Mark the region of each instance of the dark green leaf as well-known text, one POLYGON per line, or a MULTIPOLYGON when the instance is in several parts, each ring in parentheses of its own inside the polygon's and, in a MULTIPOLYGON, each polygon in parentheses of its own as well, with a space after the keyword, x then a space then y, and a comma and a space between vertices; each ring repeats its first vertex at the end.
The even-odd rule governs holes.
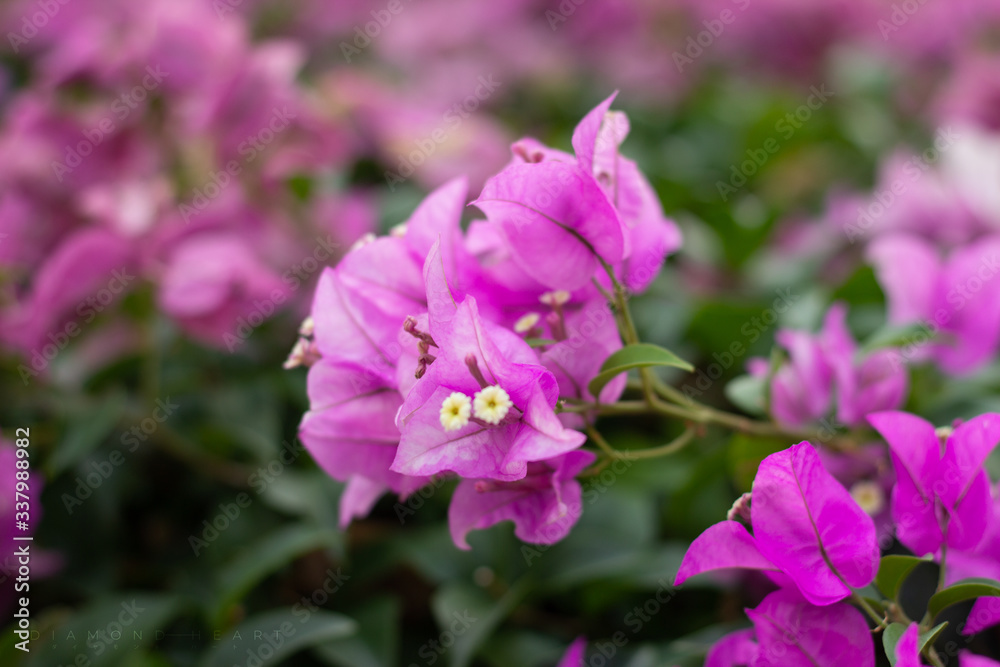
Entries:
POLYGON ((887 555, 881 559, 878 572, 874 581, 875 586, 887 599, 896 600, 900 587, 910 573, 922 562, 927 562, 929 558, 918 558, 914 556, 898 555, 887 555))
POLYGON ((56 641, 35 642, 31 644, 30 658, 24 663, 26 667, 48 667, 52 665, 79 664, 79 656, 83 655, 91 667, 119 664, 126 647, 130 650, 153 643, 155 632, 165 627, 181 609, 180 599, 176 596, 121 592, 120 597, 103 599, 78 611, 55 630, 56 641))
POLYGON ((928 615, 932 620, 944 609, 954 604, 979 597, 1000 596, 1000 582, 988 579, 971 578, 960 581, 932 596, 928 604, 928 615))
POLYGON ((48 475, 54 477, 74 465, 99 446, 104 439, 109 435, 124 415, 127 401, 123 393, 115 392, 102 400, 91 410, 71 419, 66 437, 61 441, 47 461, 45 468, 48 475))
POLYGON ((450 584, 439 590, 432 600, 432 610, 442 633, 451 633, 454 641, 446 656, 451 667, 465 667, 470 664, 477 650, 522 600, 530 588, 529 579, 522 578, 497 600, 492 600, 480 590, 465 584, 450 584))
POLYGON ((336 533, 329 529, 300 524, 283 528, 248 546, 244 555, 226 567, 212 615, 216 627, 225 625, 224 618, 230 606, 239 600, 266 576, 284 566, 294 559, 317 549, 334 549, 339 543, 336 533))

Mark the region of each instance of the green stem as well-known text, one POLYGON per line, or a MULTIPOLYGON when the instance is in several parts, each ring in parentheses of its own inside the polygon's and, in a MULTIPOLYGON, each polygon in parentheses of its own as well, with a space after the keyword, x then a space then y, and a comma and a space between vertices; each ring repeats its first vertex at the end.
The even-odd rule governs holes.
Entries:
MULTIPOLYGON (((945 587, 947 551, 947 543, 942 541, 941 552, 941 556, 939 568, 939 574, 937 591, 942 591, 945 587)), ((947 537, 947 529, 944 534, 946 541, 947 537)))
POLYGON ((938 655, 936 651, 933 647, 929 645, 926 650, 926 656, 931 663, 936 667, 945 667, 944 663, 938 655))
POLYGON ((877 630, 884 629, 887 625, 884 617, 878 615, 875 611, 862 596, 852 589, 851 595, 852 599, 877 625, 877 630))

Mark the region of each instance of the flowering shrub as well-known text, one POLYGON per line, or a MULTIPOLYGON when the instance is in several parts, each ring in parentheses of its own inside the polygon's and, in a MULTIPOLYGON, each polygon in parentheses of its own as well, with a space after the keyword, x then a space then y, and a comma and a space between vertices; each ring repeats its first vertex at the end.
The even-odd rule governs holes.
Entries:
MULTIPOLYGON (((308 450, 329 474, 347 484, 340 506, 341 525, 366 515, 385 490, 405 498, 440 477, 459 477, 447 516, 455 545, 468 550, 467 533, 509 520, 524 542, 547 545, 565 539, 582 512, 580 477, 592 474, 615 460, 673 454, 690 441, 694 423, 714 422, 749 431, 767 427, 784 436, 832 415, 848 433, 797 444, 763 458, 749 492, 736 501, 726 520, 710 527, 690 545, 676 573, 675 586, 710 570, 759 570, 776 590, 746 612, 754 627, 725 636, 708 653, 706 666, 876 665, 869 620, 883 636, 885 653, 900 664, 919 664, 922 653, 934 664, 943 664, 931 641, 940 631, 936 617, 950 605, 979 598, 965 629, 1000 623, 1000 581, 995 581, 999 497, 983 466, 1000 441, 1000 414, 990 413, 942 430, 899 408, 909 389, 904 355, 894 347, 860 352, 846 325, 846 308, 834 303, 818 336, 782 329, 775 338, 790 356, 787 362, 751 359, 748 367, 776 425, 747 423, 697 404, 653 375, 654 367, 693 368, 670 351, 639 342, 627 298, 645 288, 680 242, 678 227, 665 217, 642 172, 618 150, 629 128, 626 116, 609 110, 613 96, 586 115, 573 132, 574 156, 525 138, 513 145, 513 158, 472 203, 488 216, 461 229, 467 182, 458 179, 437 190, 386 237, 361 239, 336 268, 326 270, 289 365, 308 364, 310 406, 299 431, 308 450), (888 444, 895 474, 888 527, 913 556, 881 555, 879 532, 868 509, 825 467, 819 450, 828 445, 844 459, 856 458, 866 420, 888 444), (597 431, 597 417, 621 411, 663 413, 688 421, 688 431, 663 449, 617 450, 597 431), (905 578, 925 557, 939 566, 939 583, 920 621, 911 621, 897 595, 905 578), (638 368, 639 401, 623 400, 628 370, 638 368)), ((982 274, 970 269, 978 256, 994 257, 990 239, 953 260, 940 278, 935 257, 922 260, 921 241, 887 236, 872 244, 870 252, 897 312, 890 321, 945 307, 947 286, 982 274)), ((960 372, 994 353, 996 327, 981 320, 1000 316, 999 289, 978 290, 964 333, 930 348, 945 370, 960 372)), ((576 643, 562 664, 581 664, 576 643)), ((1000 664, 966 655, 961 664, 1000 664)))
POLYGON ((0 666, 135 665, 394 667, 680 667, 1000 665, 1000 85, 999 0, 511 0, 489 3, 461 0, 11 0, 0 4, 0 608, 0 666))

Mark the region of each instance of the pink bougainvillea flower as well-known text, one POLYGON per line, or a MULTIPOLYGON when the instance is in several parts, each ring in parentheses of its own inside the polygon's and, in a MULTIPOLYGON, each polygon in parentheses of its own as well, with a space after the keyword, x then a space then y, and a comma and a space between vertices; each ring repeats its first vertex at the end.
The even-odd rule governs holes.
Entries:
POLYGON ((308 390, 311 407, 302 420, 299 431, 302 442, 321 468, 334 478, 349 483, 340 504, 341 525, 346 525, 354 516, 366 516, 376 500, 389 489, 404 497, 426 484, 429 478, 405 476, 390 470, 399 442, 399 433, 394 420, 403 398, 390 380, 350 362, 323 359, 311 366, 308 377, 308 390))
POLYGON ((974 549, 984 538, 992 508, 989 481, 983 466, 990 453, 1000 440, 1000 414, 985 414, 961 424, 948 436, 943 451, 940 439, 933 425, 916 416, 901 412, 883 412, 869 415, 868 420, 889 445, 898 482, 892 494, 891 509, 899 540, 918 555, 937 552, 943 543, 958 550, 974 549))
POLYGON ((500 226, 510 246, 514 258, 524 271, 552 289, 574 290, 588 283, 600 267, 600 259, 612 263, 619 262, 623 259, 624 241, 620 219, 608 199, 592 176, 576 165, 557 162, 544 162, 537 164, 513 164, 487 182, 479 198, 472 203, 486 213, 491 222, 500 226))
POLYGON ((880 349, 859 358, 857 346, 846 324, 847 310, 845 304, 835 303, 829 310, 825 318, 821 337, 824 353, 833 372, 837 408, 836 415, 838 421, 846 425, 853 426, 863 423, 864 416, 870 412, 895 409, 905 401, 909 385, 907 373, 900 353, 894 349, 880 349))
POLYGON ((794 589, 782 589, 769 594, 756 608, 745 610, 753 623, 753 628, 732 633, 719 640, 708 653, 704 667, 808 667, 850 665, 858 667, 873 667, 875 663, 874 647, 866 620, 858 610, 843 602, 820 607, 810 604, 794 589))
POLYGON ((988 236, 952 251, 945 261, 928 241, 907 234, 895 234, 879 238, 869 246, 868 255, 888 301, 889 321, 895 324, 920 323, 927 329, 927 336, 938 334, 939 340, 913 339, 911 355, 916 358, 931 358, 947 373, 962 374, 973 372, 992 359, 1000 345, 1000 236, 988 236))
POLYGON ((470 530, 486 528, 502 521, 514 521, 516 536, 524 542, 540 544, 554 544, 566 536, 581 514, 581 487, 574 477, 595 460, 595 455, 586 451, 573 451, 549 460, 529 463, 526 477, 512 482, 463 479, 455 490, 449 510, 449 524, 453 540, 459 548, 470 549, 465 537, 470 530))
POLYGON ((95 228, 81 230, 68 236, 37 271, 30 291, 22 303, 7 312, 3 323, 4 337, 30 355, 41 355, 43 346, 58 346, 63 338, 71 339, 101 313, 108 311, 138 284, 135 269, 135 246, 126 239, 108 230, 95 228))
POLYGON ((624 229, 625 246, 623 263, 616 267, 616 272, 626 287, 634 292, 640 292, 646 289, 659 272, 667 255, 677 250, 682 242, 680 230, 674 222, 665 216, 657 195, 634 161, 622 156, 619 149, 630 131, 628 117, 622 112, 608 110, 616 95, 612 95, 587 115, 574 131, 573 142, 579 165, 590 172, 601 186, 618 213, 624 229))
MULTIPOLYGON (((896 349, 881 349, 860 357, 855 341, 846 325, 846 305, 836 302, 828 309, 821 331, 816 335, 794 330, 780 330, 776 337, 777 343, 788 351, 790 358, 773 376, 770 387, 772 412, 777 420, 785 424, 796 426, 822 420, 832 412, 831 403, 836 402, 836 421, 849 426, 860 425, 868 412, 898 408, 905 399, 908 389, 908 378, 901 354, 896 349)), ((754 358, 747 367, 753 376, 766 377, 769 370, 769 361, 754 358)))
MULTIPOLYGON (((681 246, 681 235, 676 225, 664 215, 655 193, 634 162, 621 156, 618 149, 629 132, 628 118, 621 112, 609 112, 615 93, 588 113, 575 128, 572 140, 575 156, 549 148, 534 139, 523 139, 513 145, 514 163, 487 184, 480 201, 500 196, 508 200, 514 191, 500 188, 514 176, 529 179, 530 187, 517 191, 521 198, 513 201, 538 209, 552 200, 561 197, 572 187, 579 187, 588 193, 603 192, 614 213, 614 220, 608 215, 573 228, 578 238, 562 247, 560 255, 571 262, 561 267, 536 267, 520 245, 533 233, 551 233, 553 217, 548 217, 549 224, 536 230, 532 223, 544 222, 547 218, 506 206, 498 208, 494 202, 481 207, 493 222, 498 222, 511 242, 516 259, 529 274, 550 288, 574 290, 585 284, 598 268, 593 252, 613 266, 617 275, 631 291, 643 291, 657 275, 666 256, 681 246), (598 244, 595 234, 601 237, 598 244)), ((603 282, 608 279, 600 272, 597 277, 603 282)), ((549 216, 549 210, 540 210, 541 215, 549 216)), ((608 211, 601 205, 601 215, 608 211)))
MULTIPOLYGON (((819 340, 807 332, 791 330, 778 330, 775 341, 789 352, 789 361, 775 373, 770 386, 771 398, 771 410, 776 420, 789 425, 799 425, 819 420, 828 413, 832 394, 832 369, 819 340)), ((764 378, 769 370, 767 361, 754 362, 748 368, 753 375, 764 378)))
POLYGON ((569 647, 556 667, 583 667, 584 663, 586 647, 587 642, 585 637, 581 636, 576 639, 569 647))
POLYGON ((258 326, 281 308, 288 298, 288 288, 277 275, 261 261, 241 238, 228 234, 200 234, 181 242, 169 257, 160 288, 159 301, 164 311, 174 317, 191 335, 210 344, 225 346, 232 352, 258 326))
POLYGON ((680 566, 675 583, 679 585, 694 575, 707 571, 726 568, 754 569, 781 573, 785 576, 776 580, 791 582, 811 604, 828 605, 848 597, 852 589, 870 584, 877 572, 879 553, 873 521, 829 472, 824 469, 814 448, 806 441, 790 448, 767 457, 760 465, 750 496, 750 520, 752 535, 742 523, 734 520, 724 521, 709 528, 692 543, 680 566))
POLYGON ((1000 597, 996 597, 988 596, 977 599, 973 605, 965 625, 961 630, 962 634, 967 635, 973 635, 995 625, 1000 624, 1000 597))
POLYGON ((822 607, 811 605, 794 590, 778 590, 769 595, 754 609, 746 611, 753 623, 759 651, 752 665, 756 667, 815 667, 819 665, 850 665, 858 667, 873 667, 875 663, 874 647, 867 622, 861 612, 844 602, 822 607))
POLYGON ((922 667, 922 663, 920 655, 919 627, 916 623, 911 623, 898 641, 895 648, 895 661, 894 663, 896 667, 922 667))
POLYGON ((759 648, 755 638, 755 633, 753 629, 747 629, 728 634, 714 644, 707 654, 704 667, 744 667, 752 664, 759 652, 759 648))
POLYGON ((403 474, 422 476, 451 471, 468 478, 484 478, 512 481, 525 477, 528 462, 545 460, 578 448, 586 438, 580 433, 565 429, 554 412, 559 389, 552 374, 538 363, 534 351, 517 335, 480 317, 475 297, 467 296, 459 301, 445 277, 439 248, 432 249, 425 266, 429 315, 429 333, 436 357, 408 394, 396 419, 401 432, 400 447, 392 469, 403 474))

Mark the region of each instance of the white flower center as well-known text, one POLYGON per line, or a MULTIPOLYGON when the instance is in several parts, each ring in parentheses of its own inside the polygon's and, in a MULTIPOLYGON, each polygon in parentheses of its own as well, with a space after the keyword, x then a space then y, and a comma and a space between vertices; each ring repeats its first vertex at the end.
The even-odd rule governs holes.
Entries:
POLYGON ((526 333, 530 331, 539 323, 540 317, 538 313, 528 313, 517 320, 514 325, 514 332, 521 334, 526 333))
POLYGON ((544 293, 540 295, 539 300, 542 304, 554 307, 563 305, 569 301, 572 295, 569 292, 562 290, 557 290, 544 293))
POLYGON ((472 410, 470 398, 466 395, 459 392, 452 392, 443 402, 440 411, 440 421, 445 431, 453 431, 461 428, 468 424, 472 410))
POLYGON ((883 489, 875 482, 865 480, 855 483, 850 490, 850 494, 860 507, 869 515, 874 516, 880 513, 885 508, 885 495, 883 489))
POLYGON ((484 388, 475 394, 473 402, 473 409, 475 417, 487 423, 495 425, 500 423, 508 413, 513 404, 507 392, 498 386, 492 385, 484 388))

